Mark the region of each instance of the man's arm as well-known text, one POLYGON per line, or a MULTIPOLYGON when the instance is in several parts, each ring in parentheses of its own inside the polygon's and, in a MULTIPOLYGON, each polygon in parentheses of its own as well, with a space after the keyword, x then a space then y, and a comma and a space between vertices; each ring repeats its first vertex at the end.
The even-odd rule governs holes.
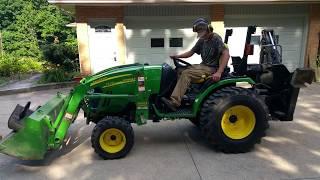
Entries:
POLYGON ((173 55, 169 57, 173 58, 187 58, 191 57, 194 53, 193 51, 188 51, 184 53, 179 55, 173 55))
POLYGON ((218 69, 216 73, 214 73, 212 77, 213 79, 213 81, 219 81, 221 77, 221 75, 224 71, 224 70, 228 63, 229 57, 230 59, 229 50, 227 48, 223 50, 219 60, 220 64, 218 69))

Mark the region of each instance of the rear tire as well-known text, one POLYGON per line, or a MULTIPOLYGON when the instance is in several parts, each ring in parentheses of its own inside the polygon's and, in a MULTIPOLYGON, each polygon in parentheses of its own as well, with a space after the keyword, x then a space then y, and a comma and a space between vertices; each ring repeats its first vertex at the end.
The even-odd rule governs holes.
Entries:
POLYGON ((92 146, 97 154, 104 159, 116 159, 121 158, 125 156, 129 153, 132 148, 134 144, 134 133, 131 124, 123 119, 118 117, 106 117, 99 121, 94 128, 92 133, 91 140, 92 146))
POLYGON ((256 143, 260 143, 261 138, 265 136, 265 130, 269 127, 268 122, 269 117, 267 108, 263 101, 251 90, 238 87, 226 87, 209 96, 203 105, 200 115, 200 128, 203 135, 214 147, 223 152, 228 153, 241 153, 250 151, 256 143))

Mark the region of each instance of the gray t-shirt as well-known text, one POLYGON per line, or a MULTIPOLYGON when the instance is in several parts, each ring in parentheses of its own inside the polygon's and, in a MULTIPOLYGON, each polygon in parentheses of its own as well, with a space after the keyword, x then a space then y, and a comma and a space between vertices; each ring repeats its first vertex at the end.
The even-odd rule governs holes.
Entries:
POLYGON ((226 48, 221 38, 218 34, 214 33, 213 32, 208 40, 200 39, 199 39, 195 45, 191 50, 193 52, 199 54, 201 54, 202 62, 200 63, 211 67, 219 67, 219 61, 222 51, 226 48))

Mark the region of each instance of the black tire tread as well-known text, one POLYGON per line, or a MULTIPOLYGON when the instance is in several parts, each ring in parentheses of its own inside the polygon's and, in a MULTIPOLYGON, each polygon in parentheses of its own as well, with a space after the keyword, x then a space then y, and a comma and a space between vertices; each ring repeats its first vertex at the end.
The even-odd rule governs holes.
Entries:
POLYGON ((270 118, 267 107, 263 100, 252 90, 233 86, 229 86, 231 87, 226 87, 219 90, 209 96, 205 101, 202 106, 200 113, 200 125, 201 132, 206 139, 217 149, 223 152, 228 153, 241 153, 250 151, 254 146, 254 144, 261 142, 261 138, 266 135, 266 131, 269 127, 268 121, 270 118), (218 106, 221 102, 226 100, 229 96, 234 96, 236 95, 244 95, 249 97, 247 98, 252 98, 260 104, 263 108, 265 112, 264 119, 265 119, 262 123, 261 127, 259 129, 256 133, 254 140, 250 144, 242 145, 237 146, 231 145, 221 140, 217 134, 211 128, 208 124, 213 119, 212 116, 214 112, 214 106, 218 106))
POLYGON ((91 136, 91 140, 92 146, 94 150, 98 155, 104 159, 117 159, 121 158, 125 156, 129 153, 132 148, 134 144, 134 132, 132 127, 130 123, 122 118, 115 116, 107 116, 98 122, 94 128, 91 136), (126 136, 126 141, 127 141, 125 146, 124 149, 117 153, 111 154, 106 152, 100 147, 99 140, 101 133, 108 128, 117 128, 121 129, 126 136))

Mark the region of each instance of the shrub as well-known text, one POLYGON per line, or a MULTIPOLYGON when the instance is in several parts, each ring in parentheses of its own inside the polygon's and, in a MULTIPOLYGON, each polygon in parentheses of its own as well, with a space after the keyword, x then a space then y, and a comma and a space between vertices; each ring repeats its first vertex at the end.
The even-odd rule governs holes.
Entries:
POLYGON ((44 57, 47 61, 56 65, 60 65, 65 71, 70 72, 77 71, 79 67, 77 47, 71 44, 50 44, 42 47, 44 57))
POLYGON ((43 63, 41 62, 37 59, 29 57, 16 57, 12 55, 6 54, 2 56, 0 56, 0 76, 7 77, 8 77, 19 74, 34 73, 42 72, 43 70, 43 63))
POLYGON ((56 82, 62 82, 67 81, 67 77, 65 75, 63 70, 59 69, 53 69, 51 70, 46 70, 44 73, 44 74, 40 80, 39 83, 56 82))
POLYGON ((71 81, 74 79, 72 78, 76 76, 80 73, 78 72, 67 72, 62 69, 58 68, 48 68, 48 69, 44 71, 44 75, 41 78, 38 83, 45 83, 58 82, 62 82, 71 81))
POLYGON ((42 72, 43 70, 43 63, 36 59, 28 57, 23 57, 18 60, 20 68, 20 72, 23 73, 35 73, 42 72))

